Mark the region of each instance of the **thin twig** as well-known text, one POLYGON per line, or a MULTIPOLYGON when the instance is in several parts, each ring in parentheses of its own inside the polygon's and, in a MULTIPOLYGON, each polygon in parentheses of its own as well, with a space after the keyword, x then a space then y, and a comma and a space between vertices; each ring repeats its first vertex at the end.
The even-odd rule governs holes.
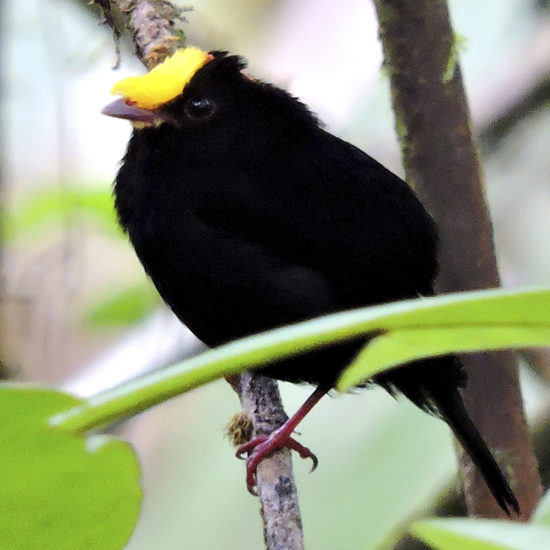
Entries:
POLYGON ((182 18, 183 9, 174 5, 166 0, 91 0, 91 3, 96 5, 100 8, 104 23, 112 27, 116 39, 122 29, 130 34, 136 48, 136 55, 149 69, 161 62, 179 48, 183 46, 184 36, 182 31, 176 28, 175 22, 182 18))
POLYGON ((506 136, 522 122, 544 108, 550 101, 550 75, 546 74, 534 82, 530 82, 518 92, 518 96, 491 120, 486 123, 479 131, 479 137, 480 145, 485 154, 492 152, 497 149, 506 136))
MULTIPOLYGON (((264 537, 267 550, 303 550, 303 533, 296 486, 294 481, 290 449, 282 449, 262 461, 257 468, 257 486, 260 499, 264 524, 264 537)), ((240 376, 240 397, 243 408, 252 420, 253 428, 252 436, 269 434, 282 425, 288 418, 283 409, 277 384, 275 380, 253 373, 246 372, 240 376)))
MULTIPOLYGON (((115 33, 124 30, 130 33, 136 46, 136 55, 150 69, 183 45, 183 35, 175 29, 175 21, 181 18, 182 10, 165 0, 94 0, 101 10, 104 22, 113 28, 115 33)), ((303 534, 296 487, 294 481, 290 452, 287 448, 263 460, 257 469, 257 483, 260 499, 265 541, 267 550, 303 550, 303 534)), ((286 420, 287 416, 283 409, 276 381, 254 374, 244 373, 237 388, 245 414, 252 420, 255 434, 269 434, 286 420)))

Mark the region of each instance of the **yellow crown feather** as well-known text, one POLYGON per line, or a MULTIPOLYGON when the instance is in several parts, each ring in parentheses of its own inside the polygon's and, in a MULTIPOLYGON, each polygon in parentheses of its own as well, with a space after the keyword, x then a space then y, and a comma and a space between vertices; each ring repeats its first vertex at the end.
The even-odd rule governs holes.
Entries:
POLYGON ((144 75, 137 77, 124 78, 115 84, 111 90, 111 94, 119 94, 141 109, 153 109, 171 100, 180 95, 185 87, 199 69, 212 58, 212 55, 192 46, 176 51, 173 55, 144 75))

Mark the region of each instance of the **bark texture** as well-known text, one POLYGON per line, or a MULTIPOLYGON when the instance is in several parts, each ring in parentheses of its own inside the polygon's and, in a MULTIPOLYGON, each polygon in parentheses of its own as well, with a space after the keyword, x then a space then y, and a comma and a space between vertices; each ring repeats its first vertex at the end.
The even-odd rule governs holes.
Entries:
POLYGON ((175 22, 182 17, 183 9, 176 6, 166 0, 91 0, 90 4, 97 6, 100 10, 103 22, 112 28, 117 46, 117 58, 120 54, 118 48, 119 37, 124 33, 129 33, 134 44, 137 57, 150 69, 162 61, 184 45, 184 37, 183 32, 176 29, 175 22))
MULTIPOLYGON (((303 533, 296 486, 294 481, 290 449, 282 449, 262 461, 257 468, 257 487, 261 504, 262 516, 264 523, 264 537, 267 550, 304 550, 303 533)), ((252 437, 259 435, 268 435, 283 424, 288 418, 282 407, 277 381, 258 374, 246 372, 240 376, 240 397, 243 408, 252 420, 253 428, 252 437)))
MULTIPOLYGON (((390 76, 397 131, 399 136, 408 181, 416 190, 438 225, 440 234, 440 275, 437 288, 441 293, 496 287, 500 284, 493 243, 492 228, 485 200, 481 170, 470 127, 470 120, 458 62, 455 39, 450 23, 447 5, 444 0, 375 0, 386 64, 390 76)), ((511 483, 520 503, 523 519, 528 518, 541 493, 540 482, 523 411, 515 356, 508 352, 466 355, 464 359, 470 380, 463 396, 471 416, 504 469, 510 474, 511 483)), ((503 513, 486 488, 479 474, 466 456, 462 455, 459 461, 464 475, 467 506, 471 515, 486 517, 503 517, 503 513)))

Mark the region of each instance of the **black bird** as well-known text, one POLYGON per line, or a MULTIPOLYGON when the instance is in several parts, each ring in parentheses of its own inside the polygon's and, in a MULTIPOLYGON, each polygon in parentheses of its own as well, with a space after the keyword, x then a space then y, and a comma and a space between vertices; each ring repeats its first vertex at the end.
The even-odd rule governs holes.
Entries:
MULTIPOLYGON (((104 114, 132 120, 135 128, 115 184, 115 205, 121 225, 128 234, 136 252, 163 299, 200 340, 211 346, 280 326, 347 309, 433 294, 437 265, 437 234, 433 221, 407 184, 365 153, 325 131, 307 107, 283 90, 245 75, 243 58, 222 52, 207 53, 188 47, 143 77, 121 81, 113 90, 124 97, 104 108, 104 114)), ((456 356, 448 356, 414 362, 377 376, 375 381, 393 394, 400 392, 424 410, 446 421, 485 479, 489 489, 504 511, 519 513, 519 505, 503 473, 465 410, 458 388, 464 386, 467 378, 456 356)), ((290 437, 296 425, 334 383, 361 346, 356 341, 265 366, 261 372, 277 379, 314 384, 318 387, 297 414, 269 437, 257 438, 240 448, 239 453, 250 452, 247 462, 247 486, 253 492, 256 465, 275 449, 287 446, 317 461, 309 450, 290 437)))

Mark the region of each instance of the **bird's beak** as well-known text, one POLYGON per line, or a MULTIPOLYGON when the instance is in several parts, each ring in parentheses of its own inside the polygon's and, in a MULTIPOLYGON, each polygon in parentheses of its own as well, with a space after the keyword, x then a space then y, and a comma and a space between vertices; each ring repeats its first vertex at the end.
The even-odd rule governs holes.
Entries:
POLYGON ((154 110, 149 110, 141 108, 128 104, 124 98, 119 98, 106 106, 102 109, 101 113, 108 116, 125 119, 133 122, 142 123, 146 125, 155 125, 160 119, 159 114, 154 110))

